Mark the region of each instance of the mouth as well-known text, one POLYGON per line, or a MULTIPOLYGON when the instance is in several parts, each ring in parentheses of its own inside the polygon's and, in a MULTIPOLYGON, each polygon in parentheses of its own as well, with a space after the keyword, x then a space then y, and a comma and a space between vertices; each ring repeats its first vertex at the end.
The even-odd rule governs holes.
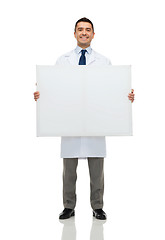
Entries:
POLYGON ((83 40, 87 40, 89 38, 86 36, 81 36, 80 38, 83 40))

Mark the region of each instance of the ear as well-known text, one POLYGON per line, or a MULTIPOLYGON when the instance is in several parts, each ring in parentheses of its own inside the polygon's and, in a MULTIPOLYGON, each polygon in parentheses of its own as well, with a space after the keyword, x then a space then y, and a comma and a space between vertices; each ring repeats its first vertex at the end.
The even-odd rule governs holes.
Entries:
POLYGON ((93 31, 93 36, 92 40, 94 38, 95 34, 93 31))
POLYGON ((74 32, 74 36, 76 39, 76 32, 74 32))

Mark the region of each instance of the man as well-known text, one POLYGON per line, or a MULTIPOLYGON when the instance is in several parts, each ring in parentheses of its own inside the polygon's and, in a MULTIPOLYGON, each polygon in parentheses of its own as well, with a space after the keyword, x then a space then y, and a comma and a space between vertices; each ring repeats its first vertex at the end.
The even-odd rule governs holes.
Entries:
MULTIPOLYGON (((101 220, 106 220, 106 213, 102 210, 103 206, 104 179, 104 172, 103 168, 104 162, 104 158, 106 155, 106 150, 105 137, 62 137, 61 146, 61 156, 63 159, 63 200, 64 208, 63 212, 59 216, 60 219, 65 219, 69 218, 75 214, 74 209, 76 205, 76 182, 77 176, 76 171, 78 163, 78 158, 87 158, 88 162, 90 177, 90 196, 91 206, 93 210, 93 216, 101 220)), ((77 45, 76 49, 62 56, 57 60, 56 64, 61 65, 94 65, 98 66, 103 65, 111 65, 110 61, 105 57, 99 54, 92 49, 90 45, 93 38, 95 36, 93 23, 89 19, 85 18, 81 18, 76 22, 74 35, 77 41, 77 45)), ((131 92, 128 96, 129 99, 132 103, 134 100, 134 91, 133 88, 131 92)), ((34 99, 37 100, 40 96, 39 92, 34 92, 34 99)))

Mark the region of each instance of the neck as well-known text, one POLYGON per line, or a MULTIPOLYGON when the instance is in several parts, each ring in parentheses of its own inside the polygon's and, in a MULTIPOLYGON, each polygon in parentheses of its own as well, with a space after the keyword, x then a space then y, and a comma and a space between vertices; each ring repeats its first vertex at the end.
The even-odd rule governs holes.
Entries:
POLYGON ((80 48, 85 49, 89 47, 90 45, 91 44, 85 45, 86 44, 81 44, 77 43, 77 44, 80 48))

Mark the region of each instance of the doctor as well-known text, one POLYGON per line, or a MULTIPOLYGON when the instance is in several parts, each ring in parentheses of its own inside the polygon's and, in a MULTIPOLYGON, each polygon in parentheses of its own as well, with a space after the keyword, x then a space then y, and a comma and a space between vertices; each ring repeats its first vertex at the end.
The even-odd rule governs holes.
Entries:
MULTIPOLYGON (((71 217, 75 215, 76 197, 76 182, 77 176, 76 171, 78 163, 78 159, 84 158, 88 159, 89 172, 90 176, 90 198, 91 206, 93 210, 93 216, 101 220, 106 220, 106 213, 102 210, 103 206, 104 180, 104 157, 106 157, 106 148, 105 137, 62 137, 61 142, 61 156, 63 159, 63 199, 64 209, 58 218, 62 219, 66 219, 71 217)), ((74 36, 77 41, 77 47, 73 50, 64 55, 57 59, 56 65, 94 65, 98 66, 105 65, 111 65, 110 60, 98 53, 93 50, 90 45, 92 40, 95 36, 93 23, 89 19, 85 18, 81 18, 76 22, 75 27, 74 36)), ((128 96, 129 99, 132 103, 134 100, 134 90, 132 89, 128 96)), ((34 96, 35 102, 40 97, 40 93, 35 91, 34 96)))

